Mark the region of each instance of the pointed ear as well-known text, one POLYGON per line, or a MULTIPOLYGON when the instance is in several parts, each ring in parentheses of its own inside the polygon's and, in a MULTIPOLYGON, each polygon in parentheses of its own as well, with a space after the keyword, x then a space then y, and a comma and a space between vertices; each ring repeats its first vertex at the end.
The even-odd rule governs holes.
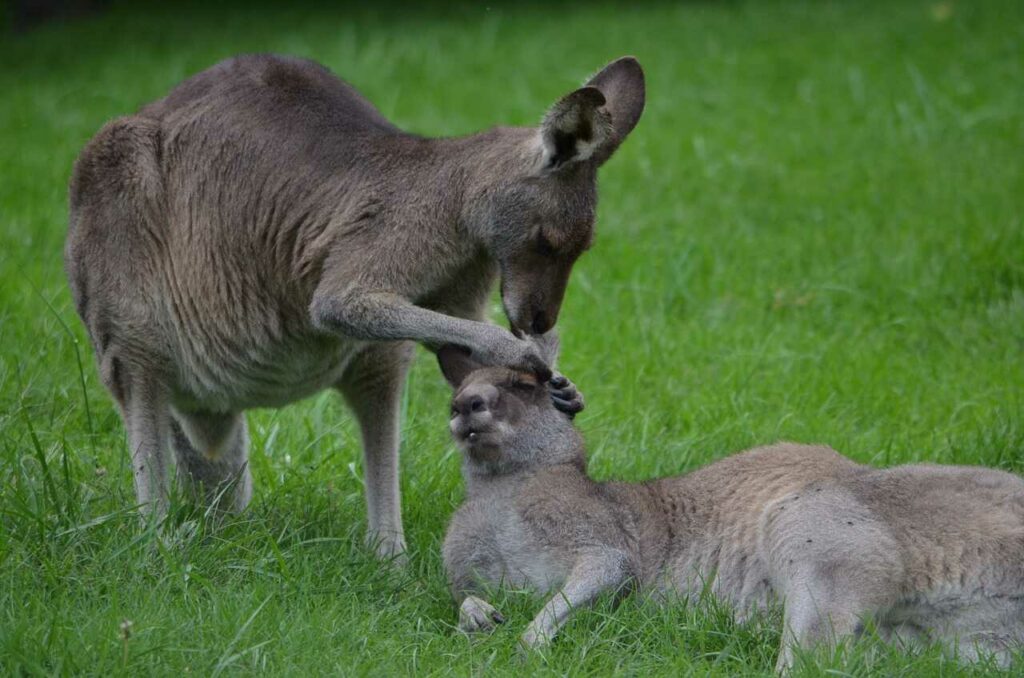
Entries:
POLYGON ((541 125, 541 138, 543 150, 542 172, 556 171, 570 164, 592 159, 599 165, 609 158, 637 124, 645 106, 645 77, 639 62, 634 57, 627 56, 618 59, 607 65, 582 87, 565 96, 548 111, 541 125))
POLYGON ((610 116, 613 130, 613 138, 601 149, 605 159, 610 156, 637 124, 645 107, 645 78, 643 70, 639 63, 634 57, 624 56, 610 63, 588 81, 585 87, 598 89, 603 95, 606 101, 604 108, 610 116))
POLYGON ((542 359, 553 371, 557 361, 560 349, 560 340, 556 329, 553 329, 542 335, 527 335, 527 338, 534 343, 542 359))
POLYGON ((601 108, 605 103, 605 97, 599 89, 587 86, 574 91, 559 100, 545 115, 540 128, 543 151, 543 171, 555 171, 571 163, 585 160, 593 156, 596 150, 606 144, 613 134, 609 114, 601 108))
POLYGON ((440 368, 446 379, 453 388, 458 388, 470 373, 480 368, 482 365, 472 360, 468 351, 461 347, 450 344, 444 344, 436 353, 440 368))

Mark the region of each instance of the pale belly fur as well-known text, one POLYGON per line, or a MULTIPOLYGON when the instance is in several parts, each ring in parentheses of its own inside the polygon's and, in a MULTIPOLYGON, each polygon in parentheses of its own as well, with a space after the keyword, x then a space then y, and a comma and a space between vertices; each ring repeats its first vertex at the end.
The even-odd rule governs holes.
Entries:
POLYGON ((338 385, 353 359, 367 346, 368 342, 341 338, 311 336, 305 339, 279 342, 249 348, 243 355, 235 354, 222 360, 200 359, 187 360, 191 369, 183 370, 174 398, 177 408, 223 412, 263 407, 280 407, 338 385))
POLYGON ((733 607, 741 619, 754 611, 764 609, 776 599, 771 585, 767 566, 755 548, 745 549, 724 549, 718 544, 707 544, 705 549, 698 547, 670 559, 654 589, 656 593, 672 598, 681 597, 695 603, 705 591, 733 607))

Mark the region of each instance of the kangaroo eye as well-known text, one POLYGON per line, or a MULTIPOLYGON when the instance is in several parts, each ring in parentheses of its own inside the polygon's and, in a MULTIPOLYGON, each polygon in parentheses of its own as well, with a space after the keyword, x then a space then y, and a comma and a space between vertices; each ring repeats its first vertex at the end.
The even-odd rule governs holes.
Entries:
POLYGON ((538 233, 536 244, 536 249, 539 254, 546 256, 552 256, 556 253, 556 249, 549 239, 545 236, 542 231, 538 233))

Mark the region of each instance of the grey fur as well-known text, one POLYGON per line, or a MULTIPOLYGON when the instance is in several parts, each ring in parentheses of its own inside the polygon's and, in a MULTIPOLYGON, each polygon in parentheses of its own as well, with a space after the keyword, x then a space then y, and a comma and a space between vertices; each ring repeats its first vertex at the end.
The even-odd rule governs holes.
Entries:
POLYGON ((778 667, 782 672, 792 665, 797 650, 829 645, 859 632, 865 619, 872 618, 883 636, 898 642, 939 641, 967 660, 992 652, 1004 665, 1024 638, 1024 481, 1011 474, 987 468, 919 465, 880 469, 859 465, 826 447, 781 443, 736 454, 687 475, 642 483, 596 482, 587 477, 583 440, 565 416, 554 409, 534 379, 500 367, 477 370, 464 354, 443 350, 437 355, 454 387, 452 432, 463 451, 467 499, 451 519, 442 551, 464 631, 490 630, 501 615, 481 597, 486 588, 506 584, 552 596, 521 637, 526 648, 538 648, 549 642, 575 608, 589 604, 601 593, 639 587, 664 600, 681 597, 695 601, 705 589, 733 606, 741 617, 780 598, 784 603, 785 632, 778 667))
POLYGON ((644 77, 635 59, 623 58, 601 70, 583 95, 570 93, 539 128, 497 128, 462 138, 429 139, 403 133, 351 87, 312 61, 258 54, 230 59, 184 81, 164 98, 104 126, 82 151, 72 174, 65 264, 75 303, 93 342, 102 381, 117 401, 128 430, 139 503, 163 512, 168 486, 168 456, 173 450, 181 478, 207 498, 223 497, 234 510, 244 507, 251 496, 244 409, 288 404, 325 388, 340 388, 359 421, 364 443, 370 535, 385 556, 404 551, 397 474, 399 396, 409 363, 411 342, 460 344, 483 362, 543 372, 548 370, 531 340, 482 321, 487 297, 500 271, 505 310, 517 333, 544 334, 555 324, 572 265, 592 239, 598 167, 632 130, 644 105, 644 77))

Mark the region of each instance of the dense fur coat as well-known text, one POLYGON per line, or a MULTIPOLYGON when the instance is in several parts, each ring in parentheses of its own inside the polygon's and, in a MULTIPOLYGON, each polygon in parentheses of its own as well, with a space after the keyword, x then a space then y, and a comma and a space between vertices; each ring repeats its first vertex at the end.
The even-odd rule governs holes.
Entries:
POLYGON ((128 430, 139 503, 162 512, 169 488, 168 463, 173 452, 182 484, 237 510, 251 497, 244 409, 286 404, 330 387, 340 389, 362 427, 370 533, 385 556, 404 550, 397 483, 398 406, 413 343, 457 343, 488 364, 545 370, 533 342, 522 334, 543 335, 555 325, 572 265, 591 242, 596 198, 596 172, 636 125, 644 104, 644 75, 634 58, 618 59, 554 105, 538 128, 497 128, 461 138, 431 139, 405 133, 389 122, 353 88, 313 61, 268 55, 232 58, 184 81, 163 98, 104 126, 83 150, 72 173, 65 263, 72 294, 94 347, 102 380, 117 402, 128 430), (500 273, 505 310, 517 334, 481 321, 489 292, 500 273))
POLYGON ((667 600, 679 596, 694 599, 707 587, 743 615, 776 599, 784 601, 785 630, 779 668, 791 665, 795 648, 827 643, 858 633, 869 617, 883 636, 901 642, 938 640, 967 660, 992 652, 1005 664, 1024 638, 1024 481, 1011 474, 987 468, 915 465, 878 469, 857 464, 827 447, 782 443, 735 454, 687 475, 640 483, 596 482, 587 477, 582 439, 566 417, 553 408, 534 378, 503 369, 475 370, 463 354, 443 351, 439 358, 456 387, 451 428, 465 455, 466 500, 452 518, 444 544, 444 561, 465 631, 488 629, 501 617, 481 596, 488 587, 511 585, 553 595, 522 636, 525 646, 536 647, 549 641, 576 607, 588 604, 601 593, 638 587, 667 600))

